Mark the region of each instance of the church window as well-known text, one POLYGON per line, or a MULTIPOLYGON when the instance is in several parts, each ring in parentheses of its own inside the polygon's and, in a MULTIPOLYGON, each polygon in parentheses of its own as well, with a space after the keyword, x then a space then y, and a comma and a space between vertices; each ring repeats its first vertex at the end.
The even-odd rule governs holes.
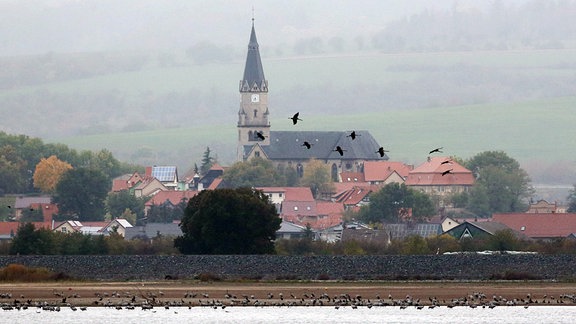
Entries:
POLYGON ((299 163, 298 162, 296 169, 297 173, 299 177, 303 177, 303 165, 299 163))
POLYGON ((260 157, 260 152, 258 151, 255 152, 255 157, 260 157))
POLYGON ((337 182, 338 182, 338 168, 336 164, 334 163, 333 162, 331 169, 331 173, 332 181, 337 182))
POLYGON ((257 115, 257 109, 254 109, 253 114, 254 114, 253 118, 254 116, 256 119, 257 115))

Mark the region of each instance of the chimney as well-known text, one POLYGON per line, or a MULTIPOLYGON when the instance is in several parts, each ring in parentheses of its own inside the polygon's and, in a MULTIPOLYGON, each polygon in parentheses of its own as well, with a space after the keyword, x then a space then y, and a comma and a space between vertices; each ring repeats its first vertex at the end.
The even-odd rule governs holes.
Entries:
POLYGON ((146 167, 145 171, 145 175, 146 177, 150 177, 152 174, 152 168, 153 167, 149 166, 147 167, 146 167))

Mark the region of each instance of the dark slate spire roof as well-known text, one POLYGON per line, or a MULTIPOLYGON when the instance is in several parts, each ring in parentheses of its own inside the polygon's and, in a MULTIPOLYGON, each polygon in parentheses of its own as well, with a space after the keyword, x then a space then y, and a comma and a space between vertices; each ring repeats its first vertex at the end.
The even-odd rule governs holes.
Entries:
MULTIPOLYGON (((324 160, 328 159, 333 160, 352 160, 356 159, 369 160, 388 160, 388 156, 380 157, 377 152, 379 145, 368 131, 355 131, 360 136, 353 140, 348 137, 349 132, 337 131, 270 131, 270 145, 266 146, 261 146, 267 157, 272 160, 306 160, 313 158, 324 160), (333 151, 337 146, 341 146, 346 151, 342 157, 337 152, 333 151), (312 144, 311 148, 307 149, 302 145, 305 140, 312 144)), ((253 145, 245 147, 245 153, 251 149, 253 145)))
POLYGON ((265 79, 257 40, 253 21, 247 56, 243 78, 240 84, 240 92, 267 92, 267 82, 265 79))

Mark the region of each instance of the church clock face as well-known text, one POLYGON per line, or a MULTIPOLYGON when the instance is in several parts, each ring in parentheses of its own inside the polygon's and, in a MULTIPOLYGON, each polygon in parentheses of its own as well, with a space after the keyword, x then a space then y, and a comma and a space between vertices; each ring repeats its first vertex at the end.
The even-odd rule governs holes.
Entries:
POLYGON ((259 94, 252 94, 251 97, 251 102, 254 103, 258 103, 260 101, 259 94))

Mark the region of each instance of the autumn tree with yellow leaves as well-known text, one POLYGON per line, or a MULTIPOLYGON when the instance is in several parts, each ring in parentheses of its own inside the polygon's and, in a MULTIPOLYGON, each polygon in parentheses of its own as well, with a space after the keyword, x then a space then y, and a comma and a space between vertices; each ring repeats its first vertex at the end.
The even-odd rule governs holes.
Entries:
POLYGON ((36 166, 35 171, 33 177, 34 187, 39 189, 45 193, 53 193, 62 175, 67 171, 73 168, 69 163, 60 160, 54 155, 47 158, 42 158, 36 166))

